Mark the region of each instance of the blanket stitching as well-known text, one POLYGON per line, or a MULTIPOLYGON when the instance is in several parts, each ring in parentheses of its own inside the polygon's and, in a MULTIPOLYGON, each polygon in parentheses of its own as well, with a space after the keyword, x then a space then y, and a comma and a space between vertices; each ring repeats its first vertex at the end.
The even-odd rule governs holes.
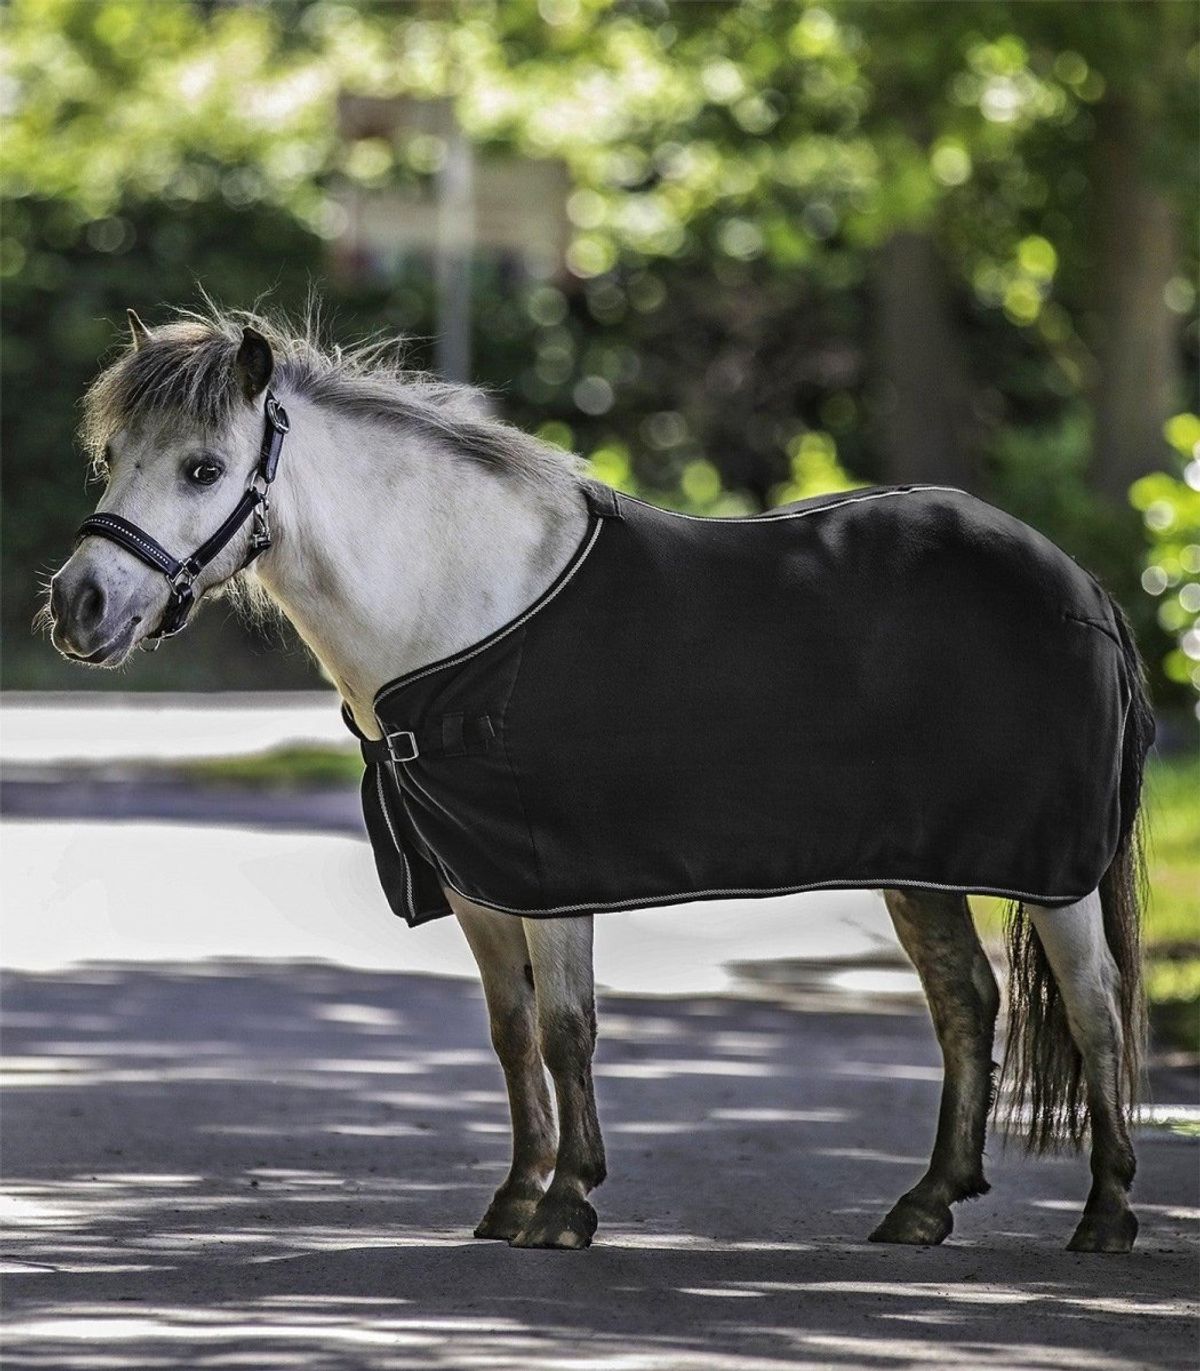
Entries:
POLYGON ((389 807, 384 793, 382 767, 376 763, 375 770, 376 790, 383 816, 394 846, 403 863, 405 879, 405 894, 406 904, 414 919, 418 917, 413 896, 411 873, 406 852, 398 839, 393 823, 389 807))
POLYGON ((812 509, 770 512, 748 516, 719 516, 697 515, 675 510, 662 508, 620 491, 620 498, 672 517, 698 522, 720 525, 729 524, 761 524, 814 516, 850 505, 879 499, 933 491, 964 494, 959 488, 937 485, 920 485, 896 489, 890 489, 857 495, 812 509))
POLYGON ((521 908, 487 901, 478 896, 469 895, 450 882, 451 888, 462 897, 491 910, 526 917, 553 917, 564 914, 594 912, 617 912, 637 906, 647 907, 666 906, 676 901, 709 898, 756 897, 793 894, 826 889, 925 889, 967 894, 990 895, 1028 900, 1034 903, 1050 901, 1055 905, 1072 904, 1084 899, 1086 895, 1068 897, 1019 891, 1008 888, 958 885, 889 878, 865 878, 861 880, 834 880, 771 888, 725 888, 680 892, 606 902, 589 902, 538 909, 521 908))
MULTIPOLYGON (((376 710, 390 694, 428 675, 469 660, 505 637, 550 603, 576 575, 594 546, 604 520, 597 517, 593 532, 574 563, 569 563, 560 581, 518 617, 472 647, 439 662, 430 664, 381 687, 374 700, 376 710)), ((888 490, 853 496, 819 508, 743 517, 715 518, 662 509, 621 492, 619 497, 668 516, 717 525, 730 524, 762 524, 814 516, 857 503, 930 491, 960 493, 956 487, 936 486, 915 486, 902 489, 888 490)))
POLYGON ((430 674, 459 664, 479 654, 524 624, 535 613, 553 600, 566 586, 582 566, 594 546, 605 520, 597 518, 590 537, 576 557, 575 563, 569 563, 563 576, 543 597, 536 601, 520 616, 474 646, 441 662, 431 664, 382 687, 374 700, 376 710, 389 694, 430 674))

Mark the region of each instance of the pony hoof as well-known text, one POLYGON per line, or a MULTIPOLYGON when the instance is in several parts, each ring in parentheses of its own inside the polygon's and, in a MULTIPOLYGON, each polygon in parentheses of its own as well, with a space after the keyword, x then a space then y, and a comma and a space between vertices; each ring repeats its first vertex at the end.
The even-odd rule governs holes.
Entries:
POLYGON ((503 1206, 495 1204, 491 1205, 473 1231, 474 1238, 500 1240, 508 1242, 515 1238, 528 1223, 534 1214, 536 1207, 533 1202, 513 1202, 503 1206))
POLYGON ((567 1199, 556 1197, 546 1199, 539 1204, 527 1226, 512 1239, 510 1245, 519 1248, 535 1248, 565 1250, 580 1250, 589 1246, 598 1223, 596 1211, 588 1201, 578 1197, 567 1199))
POLYGON ((945 1205, 925 1207, 901 1198, 868 1239, 872 1242, 926 1246, 939 1245, 953 1230, 953 1219, 949 1207, 945 1205))
POLYGON ((1120 1254, 1131 1251, 1138 1232, 1138 1222, 1132 1210, 1127 1209, 1114 1215, 1084 1215, 1066 1249, 1075 1252, 1120 1254))
POLYGON ((527 1226, 535 1213, 543 1192, 539 1189, 525 1189, 523 1193, 517 1190, 509 1191, 503 1186, 496 1194, 483 1217, 475 1228, 473 1234, 475 1238, 511 1241, 527 1226))

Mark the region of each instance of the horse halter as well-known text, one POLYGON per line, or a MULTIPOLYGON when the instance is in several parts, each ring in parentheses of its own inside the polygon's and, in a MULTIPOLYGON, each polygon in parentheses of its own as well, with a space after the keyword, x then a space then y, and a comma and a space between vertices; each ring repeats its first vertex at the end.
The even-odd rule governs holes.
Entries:
POLYGON ((265 425, 258 462, 250 483, 231 512, 213 534, 184 560, 176 559, 145 530, 116 514, 95 513, 80 524, 76 541, 92 534, 111 540, 166 577, 171 595, 157 628, 145 638, 155 649, 162 639, 177 635, 186 625, 195 601, 193 586, 195 579, 220 553, 248 519, 254 518, 247 554, 238 570, 243 570, 272 544, 269 519, 269 489, 275 478, 284 438, 290 427, 286 412, 268 389, 264 406, 265 425))

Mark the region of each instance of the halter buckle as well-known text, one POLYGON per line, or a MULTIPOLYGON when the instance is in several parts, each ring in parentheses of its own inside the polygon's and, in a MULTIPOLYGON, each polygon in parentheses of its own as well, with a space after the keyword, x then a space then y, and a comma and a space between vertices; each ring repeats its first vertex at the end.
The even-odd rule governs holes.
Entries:
POLYGON ((191 567, 187 562, 180 565, 174 574, 168 577, 168 581, 175 596, 182 597, 190 593, 199 570, 191 567))
POLYGON ((268 393, 264 407, 266 417, 273 428, 280 434, 286 434, 290 429, 290 422, 286 412, 273 394, 268 393))

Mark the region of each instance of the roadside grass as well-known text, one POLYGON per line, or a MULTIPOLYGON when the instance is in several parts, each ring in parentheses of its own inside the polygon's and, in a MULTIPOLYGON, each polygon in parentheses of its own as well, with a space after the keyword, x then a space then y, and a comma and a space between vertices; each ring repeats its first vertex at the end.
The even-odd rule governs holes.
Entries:
POLYGON ((303 789, 307 787, 357 784, 363 771, 363 765, 357 749, 326 747, 296 746, 276 749, 259 754, 195 760, 184 765, 182 771, 186 778, 200 783, 241 785, 253 789, 303 789))
POLYGON ((1153 1025, 1160 1040, 1188 1054, 1200 1053, 1200 755, 1154 763, 1149 772, 1147 794, 1147 861, 1149 892, 1145 928, 1147 951, 1146 981, 1153 1025))
POLYGON ((1193 953, 1200 956, 1200 755, 1153 761, 1148 771, 1146 794, 1147 824, 1147 865, 1150 894, 1147 911, 1146 936, 1151 944, 1191 944, 1193 953))

